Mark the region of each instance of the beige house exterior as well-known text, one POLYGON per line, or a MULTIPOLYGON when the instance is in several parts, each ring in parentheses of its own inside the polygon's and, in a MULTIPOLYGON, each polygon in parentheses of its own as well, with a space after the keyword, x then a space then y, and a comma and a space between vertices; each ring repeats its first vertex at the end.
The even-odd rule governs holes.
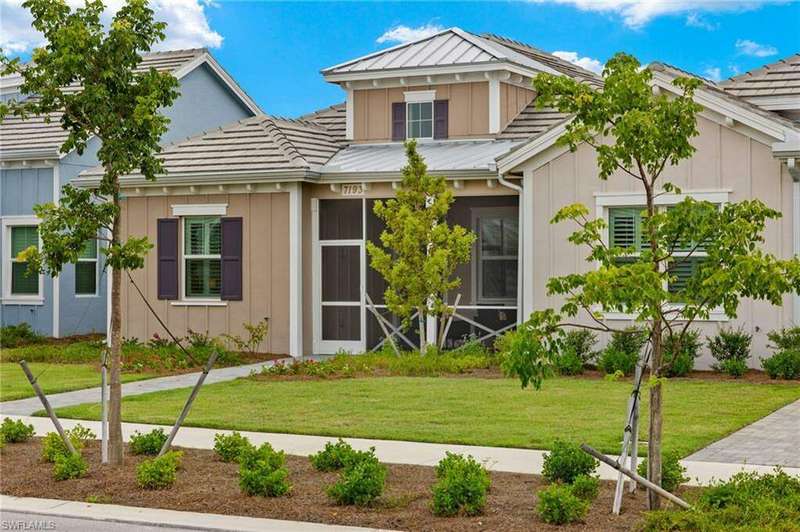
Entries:
MULTIPOLYGON (((524 320, 531 311, 560 304, 546 293, 547 278, 595 267, 567 238, 573 227, 548 223, 559 207, 580 201, 605 219, 614 208, 641 206, 643 200, 631 179, 619 174, 600 181, 593 149, 585 145, 572 152, 554 145, 569 118, 552 109, 538 109, 530 81, 541 71, 570 76, 599 88, 603 82, 596 75, 528 45, 493 35, 476 35, 453 27, 433 36, 339 64, 322 71, 325 80, 343 87, 345 103, 292 120, 259 115, 168 147, 163 154, 168 174, 151 183, 136 175, 124 177, 124 235, 146 235, 157 247, 133 278, 173 332, 243 333, 242 324, 268 317, 272 328, 263 349, 295 356, 375 349, 385 339, 375 314, 383 317, 400 343, 414 345, 414 331, 395 330, 397 322, 382 305, 383 281, 369 266, 364 242, 377 239, 382 227, 372 212, 373 201, 393 197, 405 162, 403 140, 414 137, 431 173, 446 176, 456 198, 448 221, 469 227, 479 235, 471 261, 457 270, 462 283, 450 302, 460 301, 447 345, 455 345, 470 337, 488 341, 524 320)), ((690 195, 719 204, 757 197, 784 215, 767 228, 765 249, 783 258, 800 252, 800 177, 794 159, 800 156, 800 124, 792 120, 795 109, 765 108, 708 81, 695 96, 702 107, 694 157, 664 172, 667 179, 682 188, 683 195, 661 195, 664 206, 690 195)), ((719 311, 697 326, 707 336, 724 327, 742 327, 754 335, 752 367, 767 353, 766 332, 800 322, 800 299, 788 296, 781 307, 745 300, 734 319, 719 311)), ((125 335, 145 339, 164 332, 127 280, 123 289, 125 335)), ((679 70, 653 63, 654 90, 669 92, 679 70)), ((98 170, 89 170, 79 180, 96 183, 98 170)), ((606 315, 606 319, 626 323, 630 316, 606 315)), ((708 367, 710 358, 703 354, 697 367, 708 367)), ((789 61, 800 73, 800 58, 789 61)))

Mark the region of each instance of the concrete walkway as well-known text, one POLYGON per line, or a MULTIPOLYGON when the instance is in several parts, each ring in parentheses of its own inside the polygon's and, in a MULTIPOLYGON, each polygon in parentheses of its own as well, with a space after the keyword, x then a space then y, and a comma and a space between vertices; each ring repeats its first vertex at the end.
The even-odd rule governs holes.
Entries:
MULTIPOLYGON (((366 450, 374 446, 377 457, 383 462, 388 463, 433 466, 443 458, 446 452, 469 454, 482 461, 489 470, 519 473, 541 474, 545 451, 526 449, 429 443, 355 438, 343 438, 356 449, 366 450)), ((327 442, 337 440, 332 437, 240 431, 256 445, 267 442, 290 455, 307 456, 321 450, 327 442)), ((742 470, 762 473, 772 471, 773 467, 763 465, 719 463, 703 461, 683 460, 691 485, 705 485, 716 480, 725 480, 742 470)), ((178 432, 174 444, 179 447, 203 449, 212 449, 215 433, 230 433, 230 431, 189 427, 184 427, 178 432)), ((33 425, 38 436, 54 430, 49 418, 21 416, 9 416, 33 425)), ((159 428, 169 431, 170 427, 145 424, 123 423, 123 437, 127 442, 134 431, 144 432, 159 428)), ((95 421, 66 420, 61 420, 63 426, 68 429, 79 423, 93 430, 96 434, 100 434, 100 423, 95 421)), ((617 478, 617 471, 601 463, 598 472, 601 478, 611 480, 617 478)), ((800 475, 800 468, 784 468, 788 474, 800 475)))
POLYGON ((723 462, 735 464, 755 464, 796 468, 800 467, 800 399, 712 444, 688 457, 687 460, 699 462, 723 462))
MULTIPOLYGON (((201 372, 183 374, 149 379, 122 384, 122 397, 144 394, 153 392, 194 386, 201 372)), ((87 403, 100 403, 100 387, 98 387, 47 395, 48 399, 53 408, 57 408, 87 403)), ((266 361, 252 364, 214 369, 209 372, 204 384, 228 381, 247 376, 254 372, 258 372, 265 366, 272 366, 276 361, 266 361)), ((43 410, 42 404, 37 397, 22 399, 0 403, 0 414, 30 415, 39 410, 43 410)))
POLYGON ((180 511, 106 504, 95 504, 73 501, 19 497, 0 495, 0 513, 4 529, 11 529, 15 523, 18 530, 74 530, 84 532, 94 531, 137 532, 141 530, 198 530, 264 532, 363 532, 374 529, 240 516, 180 511))

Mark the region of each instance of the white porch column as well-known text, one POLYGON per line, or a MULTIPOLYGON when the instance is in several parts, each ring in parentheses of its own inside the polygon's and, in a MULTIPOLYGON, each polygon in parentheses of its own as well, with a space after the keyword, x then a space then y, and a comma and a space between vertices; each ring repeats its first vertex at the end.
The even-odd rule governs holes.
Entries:
POLYGON ((348 87, 346 90, 346 103, 345 130, 346 128, 345 137, 346 140, 352 140, 354 137, 354 96, 353 89, 348 87))
MULTIPOLYGON (((793 251, 794 255, 800 255, 800 172, 795 172, 792 176, 794 180, 792 189, 793 191, 793 209, 792 213, 793 241, 793 251)), ((800 325, 800 295, 796 294, 793 297, 793 313, 792 318, 794 325, 800 325)))
MULTIPOLYGON (((51 277, 52 287, 52 307, 53 311, 52 322, 52 335, 55 339, 60 337, 60 280, 58 275, 51 277)), ((53 203, 57 206, 60 202, 61 188, 60 181, 59 164, 57 161, 53 167, 52 177, 53 181, 52 186, 53 203)))
POLYGON ((525 170, 522 181, 523 191, 520 199, 523 225, 521 233, 523 245, 522 262, 523 271, 522 280, 522 300, 519 305, 522 313, 522 321, 525 321, 534 310, 534 285, 533 281, 534 251, 533 202, 533 170, 525 170))
POLYGON ((290 286, 289 317, 289 354, 293 357, 299 357, 303 355, 303 324, 302 283, 303 279, 302 260, 302 183, 293 183, 289 188, 289 229, 290 233, 289 244, 289 271, 290 277, 289 282, 290 286))
POLYGON ((493 77, 489 77, 489 133, 492 134, 499 133, 501 128, 500 105, 500 81, 493 77))

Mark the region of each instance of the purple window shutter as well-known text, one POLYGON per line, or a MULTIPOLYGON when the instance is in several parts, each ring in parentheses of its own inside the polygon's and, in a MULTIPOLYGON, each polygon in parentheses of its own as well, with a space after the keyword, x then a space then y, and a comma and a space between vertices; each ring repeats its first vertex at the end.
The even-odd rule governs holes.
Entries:
POLYGON ((243 219, 239 217, 227 217, 221 219, 221 300, 242 300, 242 258, 243 244, 242 237, 243 219))
POLYGON ((178 299, 178 288, 179 282, 178 278, 179 222, 178 218, 163 218, 157 220, 157 277, 158 299, 164 299, 171 300, 178 299))
POLYGON ((392 104, 392 141, 401 141, 405 139, 406 135, 406 106, 405 102, 396 102, 392 104))
POLYGON ((448 115, 449 111, 448 100, 435 100, 433 112, 434 120, 434 124, 433 139, 444 139, 448 138, 448 115))

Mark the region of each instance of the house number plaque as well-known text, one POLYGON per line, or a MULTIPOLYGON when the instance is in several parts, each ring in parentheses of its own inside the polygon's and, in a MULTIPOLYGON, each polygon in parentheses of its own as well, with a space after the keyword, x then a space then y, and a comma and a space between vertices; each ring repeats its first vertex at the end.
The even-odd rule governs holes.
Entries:
POLYGON ((363 196, 364 192, 364 188, 363 184, 357 183, 359 184, 341 184, 341 196, 363 196))

